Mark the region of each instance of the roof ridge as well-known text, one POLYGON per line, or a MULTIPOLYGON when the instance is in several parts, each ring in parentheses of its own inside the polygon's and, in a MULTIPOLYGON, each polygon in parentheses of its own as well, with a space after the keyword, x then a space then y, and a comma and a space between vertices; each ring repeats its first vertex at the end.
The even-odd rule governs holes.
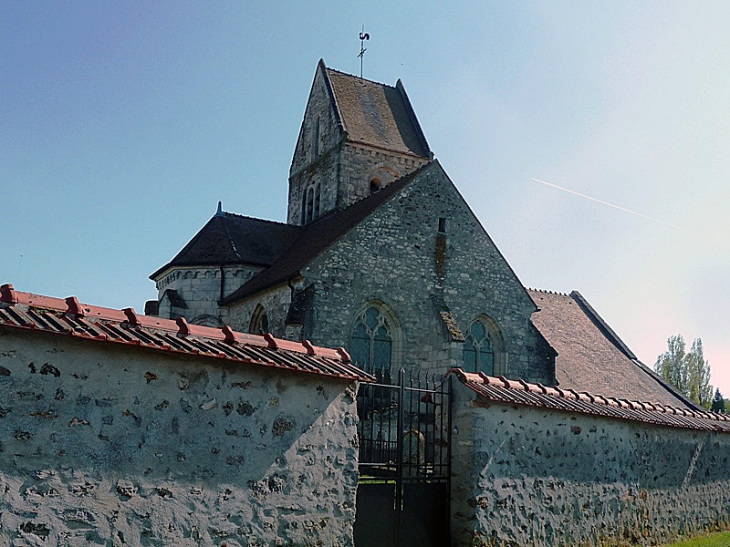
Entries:
MULTIPOLYGON (((682 408, 652 402, 631 400, 594 394, 584 391, 578 392, 571 388, 563 389, 556 386, 545 386, 539 383, 531 383, 521 379, 512 380, 502 376, 495 377, 481 373, 469 373, 460 368, 453 368, 446 373, 445 378, 451 375, 456 376, 462 383, 493 387, 500 390, 530 393, 551 398, 560 398, 588 404, 628 410, 658 413, 723 422, 730 422, 730 416, 723 414, 708 411, 686 408, 682 408)), ((530 406, 539 406, 539 400, 522 399, 511 402, 521 403, 530 406)), ((568 409, 587 413, 579 405, 572 409, 568 409)), ((488 394, 480 392, 481 396, 488 394)))
POLYGON ((254 217, 226 211, 223 211, 227 217, 227 215, 235 217, 241 218, 263 222, 280 225, 297 227, 297 225, 290 224, 286 222, 277 221, 273 220, 254 217))
POLYGON ((529 287, 524 287, 527 289, 526 290, 543 294, 548 294, 568 297, 571 295, 569 293, 565 293, 558 291, 554 291, 545 289, 541 289, 529 287))
POLYGON ((396 85, 390 85, 385 83, 355 75, 348 73, 329 67, 325 64, 325 68, 328 72, 332 72, 347 77, 354 78, 361 81, 395 89, 396 89, 396 85))
POLYGON ((174 320, 139 314, 132 308, 117 309, 83 304, 73 295, 64 299, 17 291, 12 284, 0 285, 0 326, 69 335, 79 338, 147 347, 152 349, 229 359, 303 372, 310 372, 352 380, 375 381, 373 377, 363 372, 352 362, 348 353, 342 348, 332 349, 312 345, 308 340, 297 342, 276 338, 268 333, 262 336, 233 331, 228 325, 219 328, 190 324, 183 316, 174 320), (268 354, 257 360, 235 348, 239 346, 252 346, 268 354), (119 335, 118 329, 124 330, 124 335, 119 335))

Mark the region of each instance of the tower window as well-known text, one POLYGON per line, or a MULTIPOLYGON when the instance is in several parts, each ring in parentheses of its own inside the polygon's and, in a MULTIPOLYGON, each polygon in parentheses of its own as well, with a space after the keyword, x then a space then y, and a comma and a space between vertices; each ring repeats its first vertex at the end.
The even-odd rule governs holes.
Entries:
POLYGON ((438 221, 438 232, 444 234, 446 234, 447 230, 447 218, 443 217, 440 217, 438 221))
POLYGON ((320 204, 321 200, 320 191, 320 184, 316 184, 314 190, 314 195, 313 218, 319 217, 320 212, 320 204))
POLYGON ((307 224, 319 216, 321 209, 321 185, 317 183, 309 186, 304 193, 303 197, 302 220, 302 224, 307 224))
POLYGON ((313 219, 314 213, 314 188, 310 187, 307 191, 307 200, 305 221, 308 223, 313 219))
POLYGON ((377 192, 381 189, 382 185, 381 179, 377 178, 372 178, 370 182, 370 193, 372 194, 377 192))
POLYGON ((312 139, 312 149, 313 159, 315 159, 319 156, 320 150, 319 151, 320 143, 320 120, 317 116, 315 124, 312 139))

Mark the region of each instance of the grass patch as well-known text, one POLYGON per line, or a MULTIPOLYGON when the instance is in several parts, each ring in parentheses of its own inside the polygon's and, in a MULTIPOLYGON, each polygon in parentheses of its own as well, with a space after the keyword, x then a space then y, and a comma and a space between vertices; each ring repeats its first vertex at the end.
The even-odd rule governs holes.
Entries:
POLYGON ((721 532, 717 533, 708 534, 670 544, 669 544, 664 547, 726 547, 730 546, 730 532, 721 532))

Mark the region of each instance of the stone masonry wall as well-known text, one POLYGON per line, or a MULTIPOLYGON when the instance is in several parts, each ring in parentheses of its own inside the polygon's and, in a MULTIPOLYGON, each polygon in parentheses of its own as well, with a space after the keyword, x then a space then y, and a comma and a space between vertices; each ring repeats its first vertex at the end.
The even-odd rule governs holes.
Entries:
POLYGON ((214 360, 184 358, 107 343, 75 340, 64 336, 0 330, 0 545, 124 546, 151 545, 199 546, 292 545, 351 545, 357 476, 355 385, 312 375, 299 375, 251 366, 233 366, 214 360))
POLYGON ((349 346, 349 335, 357 315, 369 301, 383 302, 397 318, 399 325, 394 346, 394 365, 445 371, 451 367, 461 365, 461 344, 452 342, 434 300, 440 298, 447 304, 460 328, 465 329, 479 314, 487 314, 499 324, 505 341, 505 366, 499 373, 545 383, 553 382, 553 370, 543 351, 544 344, 528 319, 535 307, 520 283, 438 164, 433 164, 401 191, 302 270, 305 284, 314 285, 313 324, 306 327, 313 343, 330 347, 349 346), (437 275, 436 250, 439 217, 446 218, 448 225, 441 278, 437 275))
POLYGON ((253 313, 259 304, 266 312, 269 324, 269 329, 273 336, 290 339, 297 339, 286 328, 285 322, 291 301, 291 290, 286 284, 260 292, 249 298, 236 303, 231 309, 228 315, 231 327, 235 330, 243 332, 248 332, 253 313))
POLYGON ((324 213, 335 208, 338 173, 339 152, 342 138, 342 130, 337 124, 334 108, 320 67, 318 66, 308 101, 290 169, 288 206, 287 223, 301 225, 302 196, 311 183, 319 182, 321 186, 321 200, 320 211, 324 213), (318 136, 317 143, 313 141, 318 136))
MULTIPOLYGON (((160 317, 167 318, 174 318, 181 316, 190 322, 195 322, 204 317, 212 317, 218 320, 218 325, 206 325, 210 326, 219 326, 228 323, 227 310, 218 305, 221 289, 221 272, 219 267, 181 267, 173 270, 157 282, 158 298, 161 302, 159 313, 160 317), (185 302, 188 308, 172 308, 167 300, 163 298, 164 292, 170 289, 176 290, 185 302)), ((224 290, 224 295, 230 294, 241 286, 263 268, 234 266, 224 268, 225 277, 224 290)))
POLYGON ((452 431, 452 537, 455 545, 560 547, 575 546, 655 545, 667 542, 680 533, 695 533, 730 520, 730 435, 671 428, 601 417, 475 400, 474 393, 455 381, 452 431))
POLYGON ((385 167, 392 171, 395 179, 402 177, 414 171, 429 160, 424 158, 380 150, 369 146, 347 143, 343 148, 340 169, 340 180, 337 199, 338 206, 345 207, 370 195, 370 182, 372 174, 379 168, 385 167))

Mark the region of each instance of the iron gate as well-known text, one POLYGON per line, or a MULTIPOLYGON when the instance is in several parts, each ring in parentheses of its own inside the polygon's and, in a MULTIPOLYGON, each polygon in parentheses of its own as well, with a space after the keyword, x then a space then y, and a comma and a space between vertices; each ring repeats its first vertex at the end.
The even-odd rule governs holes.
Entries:
POLYGON ((420 374, 406 378, 405 372, 401 369, 396 385, 384 383, 362 384, 358 393, 359 435, 359 481, 354 534, 356 547, 371 547, 439 546, 449 545, 450 467, 450 423, 449 384, 441 382, 441 376, 420 374))

